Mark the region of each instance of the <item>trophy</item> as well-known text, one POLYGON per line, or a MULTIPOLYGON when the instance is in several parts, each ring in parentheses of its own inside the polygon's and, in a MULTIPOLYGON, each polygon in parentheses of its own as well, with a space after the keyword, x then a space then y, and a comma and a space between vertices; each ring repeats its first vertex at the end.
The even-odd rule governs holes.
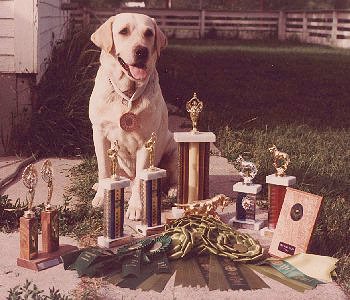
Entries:
POLYGON ((41 212, 42 236, 42 251, 48 253, 57 251, 59 248, 59 229, 58 212, 56 208, 51 205, 51 201, 53 190, 53 171, 51 161, 46 160, 43 165, 41 171, 41 175, 44 182, 47 183, 48 191, 47 201, 46 202, 44 211, 41 212))
POLYGON ((29 261, 36 258, 38 255, 38 224, 33 211, 32 208, 34 200, 35 190, 38 180, 38 174, 33 164, 29 164, 25 169, 22 175, 22 181, 26 188, 28 188, 27 197, 28 206, 28 210, 24 212, 24 216, 20 218, 20 255, 17 261, 17 265, 25 265, 29 261))
POLYGON ((177 200, 178 204, 185 204, 209 198, 209 157, 210 143, 216 140, 214 133, 210 132, 200 132, 197 128, 197 124, 200 112, 203 110, 203 102, 198 100, 196 93, 193 96, 186 104, 186 108, 190 115, 193 127, 190 132, 174 132, 174 138, 178 145, 178 187, 177 200))
POLYGON ((111 161, 111 179, 118 180, 119 178, 118 174, 117 176, 118 164, 118 152, 120 148, 120 147, 117 140, 115 140, 112 147, 111 148, 107 150, 107 154, 111 161))
POLYGON ((192 98, 186 103, 186 111, 190 113, 190 117, 192 122, 192 127, 193 127, 191 132, 192 134, 196 134, 198 133, 197 126, 199 115, 203 109, 203 102, 198 99, 196 93, 194 93, 192 98))
POLYGON ((156 136, 155 132, 152 132, 150 139, 146 142, 145 147, 148 152, 149 160, 149 165, 148 170, 150 171, 154 171, 158 169, 155 167, 154 166, 154 158, 155 154, 154 151, 156 140, 156 136))
POLYGON ((132 240, 132 236, 124 234, 124 189, 130 185, 130 180, 121 176, 117 176, 118 164, 118 157, 119 145, 117 139, 106 152, 111 161, 111 177, 100 180, 99 184, 104 190, 104 201, 103 224, 104 229, 103 236, 99 236, 97 241, 99 246, 107 248, 116 247, 128 243, 132 240))
POLYGON ((276 227, 277 223, 284 200, 286 192, 286 188, 291 186, 296 183, 296 176, 287 176, 286 173, 287 168, 290 162, 290 158, 288 154, 284 152, 279 151, 275 145, 274 145, 268 149, 273 155, 273 165, 276 170, 274 174, 266 176, 266 182, 268 185, 268 200, 269 204, 268 219, 268 228, 264 228, 260 234, 267 236, 272 236, 273 232, 276 227))
POLYGON ((148 152, 149 162, 149 167, 143 170, 137 175, 140 179, 141 191, 141 201, 143 205, 142 214, 142 224, 135 226, 138 232, 145 236, 153 235, 158 233, 164 230, 164 226, 161 222, 161 190, 162 192, 161 183, 161 178, 166 177, 166 170, 158 168, 154 166, 154 160, 156 140, 156 134, 153 132, 151 135, 150 139, 145 142, 145 147, 148 152))
POLYGON ((275 145, 274 145, 267 150, 273 154, 274 160, 273 165, 276 169, 275 176, 285 177, 285 173, 290 162, 290 159, 288 154, 284 152, 279 151, 275 145))
POLYGON ((251 162, 247 161, 240 155, 236 160, 238 164, 237 168, 240 174, 243 179, 243 182, 239 182, 233 185, 233 191, 238 193, 236 201, 236 217, 232 218, 228 223, 236 227, 256 230, 260 230, 264 226, 264 221, 256 219, 256 204, 257 196, 263 187, 259 184, 254 184, 252 181, 256 175, 258 170, 255 164, 251 162))

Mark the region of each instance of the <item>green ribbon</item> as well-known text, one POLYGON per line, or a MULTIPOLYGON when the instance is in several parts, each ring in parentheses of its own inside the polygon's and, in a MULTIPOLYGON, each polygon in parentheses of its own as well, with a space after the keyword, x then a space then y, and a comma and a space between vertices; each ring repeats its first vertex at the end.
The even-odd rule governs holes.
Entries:
POLYGON ((288 278, 295 280, 314 288, 319 284, 324 284, 324 282, 322 282, 316 279, 306 275, 293 266, 287 262, 282 260, 268 260, 270 261, 266 261, 269 265, 281 273, 288 278))

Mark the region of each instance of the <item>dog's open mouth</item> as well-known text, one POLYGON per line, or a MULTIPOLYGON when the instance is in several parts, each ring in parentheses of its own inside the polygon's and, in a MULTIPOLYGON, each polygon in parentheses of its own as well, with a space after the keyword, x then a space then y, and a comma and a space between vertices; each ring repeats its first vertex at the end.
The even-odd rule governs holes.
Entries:
POLYGON ((147 76, 148 75, 147 70, 145 65, 139 64, 129 65, 120 57, 118 57, 118 60, 121 65, 127 72, 129 76, 137 80, 144 80, 147 76))

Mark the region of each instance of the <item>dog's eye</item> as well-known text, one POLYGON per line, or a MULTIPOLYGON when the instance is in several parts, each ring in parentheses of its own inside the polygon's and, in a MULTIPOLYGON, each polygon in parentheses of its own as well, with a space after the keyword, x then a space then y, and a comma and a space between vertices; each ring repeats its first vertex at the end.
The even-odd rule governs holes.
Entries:
POLYGON ((119 31, 119 34, 123 35, 127 35, 129 32, 128 28, 126 27, 122 29, 119 31))
POLYGON ((153 31, 151 29, 147 29, 144 34, 145 37, 152 37, 153 35, 153 31))

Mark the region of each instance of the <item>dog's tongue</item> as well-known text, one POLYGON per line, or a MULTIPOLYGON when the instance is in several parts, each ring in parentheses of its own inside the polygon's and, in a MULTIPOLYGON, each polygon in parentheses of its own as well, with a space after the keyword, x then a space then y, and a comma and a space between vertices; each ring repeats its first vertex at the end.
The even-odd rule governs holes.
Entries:
POLYGON ((147 73, 145 69, 140 68, 133 66, 130 65, 129 68, 130 72, 134 78, 138 80, 142 80, 146 78, 147 77, 147 73))

